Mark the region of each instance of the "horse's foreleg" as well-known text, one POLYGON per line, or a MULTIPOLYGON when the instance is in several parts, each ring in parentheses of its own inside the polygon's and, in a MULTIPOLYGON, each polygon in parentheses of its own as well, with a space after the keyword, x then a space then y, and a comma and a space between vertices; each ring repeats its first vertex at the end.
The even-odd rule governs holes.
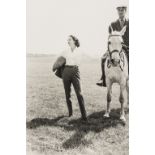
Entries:
POLYGON ((107 87, 107 109, 104 115, 104 117, 109 117, 110 111, 110 105, 112 96, 111 91, 112 93, 111 89, 112 91, 112 85, 110 82, 107 87))
POLYGON ((120 119, 124 122, 126 122, 124 109, 125 97, 125 87, 121 87, 120 90, 120 95, 119 100, 121 104, 121 114, 120 119))

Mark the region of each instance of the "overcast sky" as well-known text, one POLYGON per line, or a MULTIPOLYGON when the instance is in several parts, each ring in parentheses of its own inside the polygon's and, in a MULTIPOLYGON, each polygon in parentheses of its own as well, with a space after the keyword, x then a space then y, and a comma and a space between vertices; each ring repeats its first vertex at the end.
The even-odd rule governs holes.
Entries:
POLYGON ((36 53, 41 54, 39 53, 57 54, 64 50, 67 45, 67 39, 68 35, 72 34, 78 37, 81 43, 81 49, 87 54, 94 57, 99 56, 106 50, 107 39, 108 35, 108 27, 110 23, 118 18, 116 8, 116 6, 125 1, 128 7, 128 1, 124 0, 64 0, 27 0, 27 53, 36 53))

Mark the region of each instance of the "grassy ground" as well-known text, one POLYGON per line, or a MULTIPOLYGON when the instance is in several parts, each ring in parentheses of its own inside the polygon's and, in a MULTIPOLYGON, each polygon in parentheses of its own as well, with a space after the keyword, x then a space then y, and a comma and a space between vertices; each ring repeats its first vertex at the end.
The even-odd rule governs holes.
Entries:
POLYGON ((127 122, 125 126, 119 121, 120 104, 118 98, 119 87, 116 84, 113 88, 113 95, 111 107, 111 118, 107 119, 103 118, 103 114, 105 113, 106 105, 106 88, 101 88, 95 85, 96 82, 99 78, 101 73, 100 68, 100 61, 87 61, 82 65, 81 70, 82 87, 88 119, 88 123, 82 123, 79 118, 80 118, 80 113, 79 108, 76 97, 74 92, 72 90, 73 112, 73 117, 71 118, 66 117, 67 113, 67 108, 65 100, 65 96, 62 81, 56 77, 52 71, 52 65, 55 57, 49 56, 50 57, 44 56, 28 56, 27 59, 27 121, 26 119, 27 127, 27 155, 53 155, 57 154, 74 155, 78 154, 107 155, 127 155, 129 148, 129 133, 128 108, 125 109, 126 113, 127 122))

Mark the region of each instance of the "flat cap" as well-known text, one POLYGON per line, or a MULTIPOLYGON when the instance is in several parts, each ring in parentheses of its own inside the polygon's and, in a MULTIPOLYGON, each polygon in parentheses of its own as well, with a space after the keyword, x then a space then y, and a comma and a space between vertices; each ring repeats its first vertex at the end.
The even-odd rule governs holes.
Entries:
POLYGON ((119 10, 121 9, 126 10, 127 8, 127 6, 123 5, 119 6, 117 6, 116 9, 119 10))

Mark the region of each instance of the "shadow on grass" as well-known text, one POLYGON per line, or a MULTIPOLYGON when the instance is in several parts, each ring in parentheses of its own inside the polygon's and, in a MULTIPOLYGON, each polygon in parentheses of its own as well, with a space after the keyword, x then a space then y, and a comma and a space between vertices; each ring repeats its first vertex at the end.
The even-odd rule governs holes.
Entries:
MULTIPOLYGON (((41 126, 48 126, 63 127, 65 130, 70 131, 75 131, 75 134, 65 141, 62 146, 66 149, 74 148, 77 147, 82 144, 87 146, 87 145, 91 144, 91 141, 88 141, 84 139, 85 135, 90 132, 94 132, 98 133, 108 128, 115 127, 119 124, 121 125, 125 125, 119 120, 120 114, 120 109, 112 109, 111 112, 111 117, 109 118, 103 118, 105 111, 95 112, 88 116, 88 122, 82 122, 81 119, 76 119, 68 120, 71 119, 64 116, 60 116, 54 119, 42 118, 38 118, 34 119, 29 122, 26 123, 27 128, 30 129, 34 129, 41 126), (67 120, 67 121, 65 124, 64 122, 67 120)), ((125 113, 127 114, 129 112, 128 109, 125 109, 125 113)))

